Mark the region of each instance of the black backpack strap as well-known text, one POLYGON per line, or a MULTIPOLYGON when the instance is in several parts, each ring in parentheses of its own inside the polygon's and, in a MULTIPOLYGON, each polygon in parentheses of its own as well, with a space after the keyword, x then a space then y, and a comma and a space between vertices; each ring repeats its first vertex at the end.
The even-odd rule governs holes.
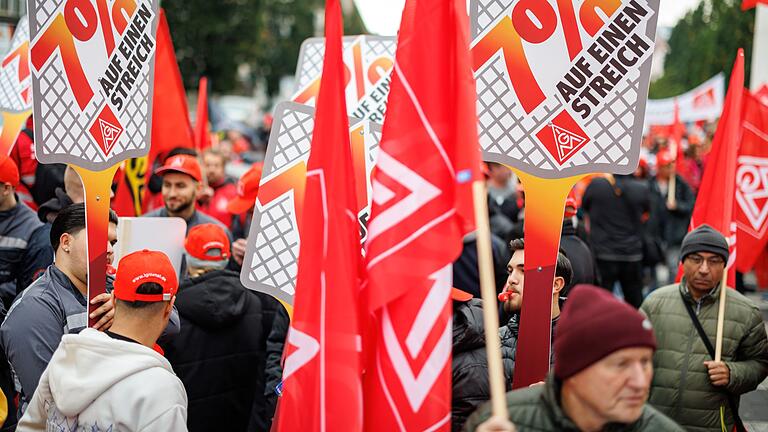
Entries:
MULTIPOLYGON (((697 331, 709 354, 714 361, 715 358, 715 349, 703 328, 691 305, 685 298, 682 292, 680 292, 681 299, 697 331)), ((734 417, 735 424, 737 432, 746 432, 746 429, 738 413, 738 406, 733 395, 727 392, 729 407, 734 417)), ((720 289, 728 289, 724 287, 720 289)))

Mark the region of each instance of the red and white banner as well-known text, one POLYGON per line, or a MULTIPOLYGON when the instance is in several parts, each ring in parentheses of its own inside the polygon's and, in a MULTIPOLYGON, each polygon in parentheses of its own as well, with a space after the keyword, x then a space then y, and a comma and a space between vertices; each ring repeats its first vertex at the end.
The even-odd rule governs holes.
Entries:
MULTIPOLYGON (((724 110, 712 143, 712 148, 704 171, 700 191, 706 191, 697 197, 690 224, 689 231, 706 224, 718 231, 729 241, 730 253, 727 269, 729 286, 735 287, 735 263, 737 259, 737 235, 735 202, 738 150, 742 124, 742 109, 744 90, 744 52, 740 48, 735 60, 725 101, 724 110)), ((678 267, 678 280, 681 276, 682 266, 678 267)))
POLYGON ((753 268, 756 261, 768 242, 768 105, 764 105, 754 96, 745 91, 742 116, 742 135, 736 174, 736 198, 737 242, 739 249, 736 264, 738 272, 748 272, 753 268))
POLYGON ((388 109, 373 180, 373 202, 366 256, 368 278, 363 290, 367 293, 369 312, 374 315, 373 325, 366 334, 370 335, 367 372, 365 378, 365 430, 400 431, 450 430, 451 397, 452 307, 450 297, 452 282, 452 263, 461 252, 463 235, 473 228, 471 182, 480 178, 475 89, 468 49, 466 8, 463 0, 407 0, 403 14, 388 109))
POLYGON ((145 155, 149 149, 150 137, 157 20, 157 0, 126 0, 110 3, 106 0, 31 0, 29 18, 32 44, 30 50, 37 159, 44 163, 69 163, 94 171, 102 171, 125 159, 145 155))
POLYGON ((360 431, 363 427, 361 343, 359 317, 359 277, 362 259, 356 210, 355 185, 348 180, 355 177, 349 140, 349 126, 344 95, 341 36, 343 31, 339 0, 327 0, 325 21, 326 41, 325 57, 312 138, 312 151, 307 165, 305 198, 303 204, 306 211, 300 222, 303 234, 301 243, 294 312, 286 342, 282 394, 279 400, 275 423, 277 431, 360 431))
POLYGON ((673 125, 676 103, 679 107, 680 121, 684 123, 691 123, 701 121, 713 121, 720 117, 723 108, 725 89, 725 76, 720 73, 692 90, 674 97, 663 99, 649 99, 646 106, 645 129, 657 125, 673 125))

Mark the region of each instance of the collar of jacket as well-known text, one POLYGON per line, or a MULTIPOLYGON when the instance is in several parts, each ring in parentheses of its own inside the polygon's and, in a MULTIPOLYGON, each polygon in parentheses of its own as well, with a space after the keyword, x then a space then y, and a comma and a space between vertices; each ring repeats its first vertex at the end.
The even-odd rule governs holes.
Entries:
MULTIPOLYGON (((719 282, 710 292, 701 297, 700 301, 701 305, 706 305, 714 303, 718 298, 721 284, 719 282)), ((688 289, 684 277, 679 284, 679 289, 685 299, 689 302, 695 306, 697 302, 693 298, 688 289)))
POLYGON ((62 271, 54 264, 49 267, 50 271, 51 279, 57 284, 70 291, 79 303, 84 306, 87 306, 87 302, 84 296, 77 288, 63 271, 62 271))
MULTIPOLYGON (((558 431, 581 431, 578 427, 566 414, 563 410, 560 403, 561 395, 562 383, 554 377, 553 372, 547 376, 541 396, 541 400, 548 415, 558 431)), ((641 421, 646 412, 644 407, 639 419, 630 424, 610 423, 605 425, 602 430, 604 432, 617 432, 634 430, 637 422, 641 421)))

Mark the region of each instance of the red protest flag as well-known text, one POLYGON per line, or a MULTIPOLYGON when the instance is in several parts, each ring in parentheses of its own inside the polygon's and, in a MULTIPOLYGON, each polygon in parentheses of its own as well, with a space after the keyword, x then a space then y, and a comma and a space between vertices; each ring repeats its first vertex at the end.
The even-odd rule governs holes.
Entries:
MULTIPOLYGON (((152 122, 152 142, 146 163, 145 186, 149 182, 153 170, 153 166, 157 157, 177 147, 194 148, 194 142, 185 92, 168 25, 164 11, 161 11, 158 24, 157 37, 157 47, 155 63, 155 80, 152 122)), ((143 199, 143 209, 147 209, 148 199, 143 199)), ((144 193, 146 197, 147 192, 145 187, 144 193)))
POLYGON ((682 147, 682 138, 686 131, 685 125, 680 120, 680 106, 676 97, 674 104, 674 121, 670 128, 670 145, 669 150, 673 153, 669 155, 675 160, 675 167, 678 172, 682 169, 682 165, 684 161, 684 155, 682 147))
POLYGON ((369 311, 375 318, 370 330, 365 381, 365 417, 367 430, 448 430, 450 426, 451 388, 452 307, 450 297, 452 282, 452 263, 461 252, 463 235, 473 228, 471 182, 480 178, 480 160, 477 127, 475 82, 472 73, 465 2, 461 0, 407 0, 404 8, 388 105, 373 183, 372 209, 367 242, 366 263, 368 278, 364 285, 369 311))
POLYGON ((722 114, 712 144, 712 148, 704 170, 700 191, 696 201, 689 229, 692 230, 703 224, 707 224, 717 230, 728 239, 731 251, 728 266, 728 286, 735 287, 736 229, 734 205, 735 201, 737 157, 741 130, 741 118, 744 87, 744 56, 743 49, 739 49, 734 65, 722 114))
POLYGON ((742 1, 742 5, 741 7, 742 11, 746 11, 750 9, 754 8, 759 4, 768 4, 768 0, 744 0, 742 1))
POLYGON ((192 132, 188 116, 186 96, 176 58, 164 9, 160 9, 157 33, 155 65, 151 142, 149 153, 144 157, 127 160, 116 177, 117 188, 111 205, 120 216, 137 216, 147 210, 146 187, 152 172, 152 166, 157 156, 177 147, 194 148, 192 132))
POLYGON ((746 273, 752 269, 758 257, 765 248, 768 238, 768 106, 764 105, 753 95, 746 91, 744 97, 742 116, 742 135, 736 175, 736 206, 735 211, 738 229, 737 234, 737 243, 739 247, 736 263, 737 270, 746 273))
POLYGON ((307 166, 304 208, 301 224, 301 238, 294 311, 286 345, 282 395, 279 402, 277 424, 277 431, 362 431, 361 356, 358 311, 359 274, 361 259, 359 230, 354 178, 344 86, 344 66, 342 56, 342 21, 339 0, 327 0, 325 20, 326 39, 323 69, 316 109, 310 157, 307 166))
POLYGON ((198 101, 197 102, 195 130, 194 128, 195 141, 198 151, 202 151, 206 149, 211 145, 208 127, 209 114, 208 111, 208 81, 206 77, 202 77, 199 81, 198 101))

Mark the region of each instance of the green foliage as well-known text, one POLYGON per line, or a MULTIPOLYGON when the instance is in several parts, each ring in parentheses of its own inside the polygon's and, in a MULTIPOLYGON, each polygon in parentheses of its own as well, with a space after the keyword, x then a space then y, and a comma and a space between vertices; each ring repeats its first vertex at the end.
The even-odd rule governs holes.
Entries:
POLYGON ((680 20, 672 30, 668 43, 670 48, 665 61, 665 72, 663 76, 652 83, 650 89, 650 98, 662 98, 674 96, 689 90, 722 71, 729 77, 738 48, 745 48, 745 83, 749 82, 749 75, 755 15, 754 11, 742 12, 740 8, 741 0, 704 0, 693 10, 680 20))
MULTIPOLYGON (((281 77, 294 74, 301 43, 307 38, 316 35, 316 23, 321 25, 324 0, 163 0, 162 5, 166 11, 177 57, 185 85, 189 89, 196 88, 200 76, 208 76, 211 82, 212 90, 217 93, 250 92, 256 83, 265 83, 269 95, 277 94, 281 77), (241 64, 249 66, 250 74, 245 81, 238 80, 237 71, 241 64)), ((361 34, 366 30, 356 9, 345 18, 345 34, 361 34)))

